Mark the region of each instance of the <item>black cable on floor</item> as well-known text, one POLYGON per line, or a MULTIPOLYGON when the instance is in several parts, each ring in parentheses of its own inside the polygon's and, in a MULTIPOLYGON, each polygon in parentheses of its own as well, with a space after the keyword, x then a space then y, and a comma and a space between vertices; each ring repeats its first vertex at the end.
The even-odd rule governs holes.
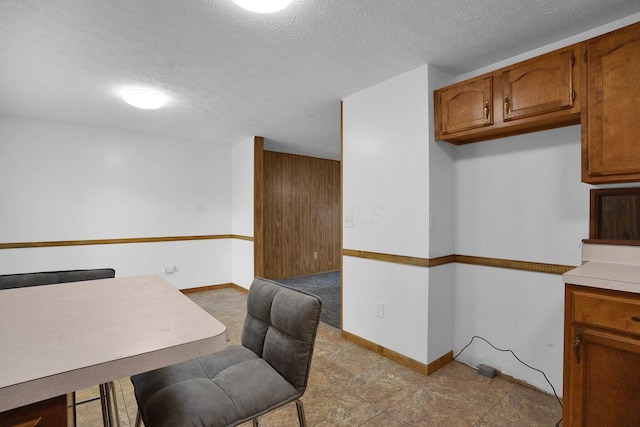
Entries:
MULTIPOLYGON (((557 393, 554 387, 544 372, 541 370, 531 366, 520 359, 512 350, 506 349, 501 349, 495 346, 486 339, 482 337, 478 336, 473 336, 469 342, 469 343, 464 346, 453 359, 454 360, 468 347, 470 346, 473 341, 477 338, 485 342, 494 349, 498 351, 511 353, 520 363, 529 368, 542 374, 545 379, 550 386, 562 409, 563 405, 562 402, 557 393)), ((556 425, 560 425, 559 421, 556 425)))

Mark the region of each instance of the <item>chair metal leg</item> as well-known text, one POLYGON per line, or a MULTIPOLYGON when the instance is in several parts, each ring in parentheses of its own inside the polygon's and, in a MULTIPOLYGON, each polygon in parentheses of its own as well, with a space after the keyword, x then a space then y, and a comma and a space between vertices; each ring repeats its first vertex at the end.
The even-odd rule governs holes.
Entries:
POLYGON ((306 427, 306 422, 303 404, 302 403, 298 398, 295 402, 297 407, 298 419, 300 427, 306 427))
POLYGON ((137 412, 135 424, 135 427, 141 427, 142 418, 141 417, 141 413, 139 409, 138 408, 137 412))
POLYGON ((73 417, 72 426, 73 427, 77 427, 77 409, 76 407, 77 403, 76 392, 74 391, 70 394, 72 395, 71 400, 71 416, 73 417))
POLYGON ((99 386, 101 406, 102 407, 103 425, 105 427, 111 427, 110 422, 111 419, 110 414, 109 394, 105 384, 100 384, 99 386))
POLYGON ((117 398, 115 390, 115 386, 113 382, 101 384, 99 386, 103 418, 103 427, 120 427, 120 422, 117 403, 117 398))
POLYGON ((117 395, 114 381, 107 383, 107 389, 112 399, 111 402, 113 403, 112 408, 113 406, 113 413, 115 416, 115 422, 114 427, 120 427, 120 422, 118 406, 117 399, 117 395))
POLYGON ((259 427, 258 417, 257 419, 257 417, 252 420, 253 422, 253 427, 259 427))

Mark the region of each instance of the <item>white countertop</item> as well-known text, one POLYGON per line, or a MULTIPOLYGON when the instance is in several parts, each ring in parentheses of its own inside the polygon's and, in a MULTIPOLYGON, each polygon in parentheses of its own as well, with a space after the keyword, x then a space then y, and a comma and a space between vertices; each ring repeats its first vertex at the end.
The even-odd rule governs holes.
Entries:
POLYGON ((585 244, 583 246, 583 260, 584 264, 564 274, 563 279, 565 283, 598 288, 631 292, 640 294, 640 246, 609 245, 599 244, 585 244))
POLYGON ((568 272, 563 275, 564 282, 570 284, 594 287, 597 288, 631 292, 640 294, 640 265, 622 264, 618 263, 598 262, 590 261, 568 272))
POLYGON ((219 351, 226 347, 226 327, 161 278, 156 276, 141 276, 67 283, 2 290, 0 296, 0 412, 67 393, 219 351))

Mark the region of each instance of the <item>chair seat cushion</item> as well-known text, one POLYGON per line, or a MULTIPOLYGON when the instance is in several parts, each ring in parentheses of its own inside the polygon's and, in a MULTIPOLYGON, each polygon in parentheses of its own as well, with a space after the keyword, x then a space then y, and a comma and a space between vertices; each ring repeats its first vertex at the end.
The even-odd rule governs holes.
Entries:
POLYGON ((134 376, 131 379, 135 389, 136 398, 147 423, 155 427, 187 427, 191 426, 206 427, 219 427, 236 425, 249 420, 276 407, 300 397, 301 393, 287 381, 267 362, 245 347, 234 345, 221 352, 134 376))

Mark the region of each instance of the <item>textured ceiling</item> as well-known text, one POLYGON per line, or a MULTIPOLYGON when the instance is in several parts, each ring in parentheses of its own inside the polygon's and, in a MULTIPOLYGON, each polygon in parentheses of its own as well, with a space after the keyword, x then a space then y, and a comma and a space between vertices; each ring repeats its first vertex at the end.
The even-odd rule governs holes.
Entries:
POLYGON ((230 145, 257 135, 266 137, 267 148, 325 158, 339 159, 339 101, 346 96, 429 62, 453 73, 468 72, 640 11, 640 0, 293 0, 291 7, 277 14, 260 15, 242 10, 229 0, 0 0, 0 112, 15 115, 230 145), (161 89, 171 98, 166 108, 153 111, 137 110, 121 102, 119 91, 134 84, 161 89))

